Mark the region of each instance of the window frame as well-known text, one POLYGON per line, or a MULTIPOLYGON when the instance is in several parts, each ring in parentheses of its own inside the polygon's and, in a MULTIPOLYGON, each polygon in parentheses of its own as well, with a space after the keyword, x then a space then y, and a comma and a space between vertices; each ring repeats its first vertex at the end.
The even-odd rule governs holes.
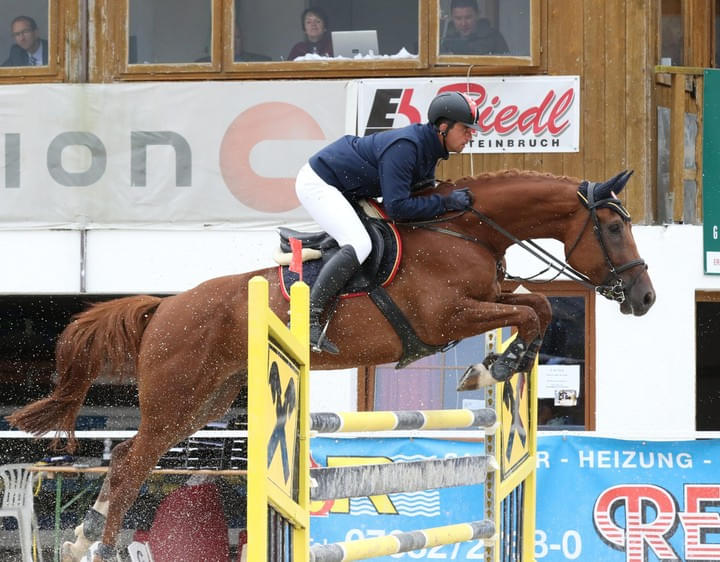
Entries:
MULTIPOLYGON (((211 12, 211 41, 210 46, 211 58, 210 62, 159 63, 153 64, 128 63, 129 47, 130 18, 129 0, 118 1, 114 4, 108 5, 108 9, 116 8, 118 13, 113 16, 113 21, 117 22, 115 34, 118 47, 117 52, 117 65, 116 69, 120 79, 138 77, 146 80, 149 75, 176 75, 183 76, 190 74, 210 75, 222 71, 221 56, 223 48, 224 29, 223 20, 223 0, 209 0, 211 12)), ((232 49, 232 40, 227 47, 232 49)))
POLYGON ((432 31, 427 38, 427 44, 429 48, 429 66, 434 67, 448 65, 476 65, 490 67, 539 67, 541 63, 540 50, 540 0, 529 0, 530 14, 530 21, 529 38, 530 52, 529 56, 515 55, 456 55, 439 54, 440 32, 440 0, 433 0, 429 18, 430 22, 429 26, 432 31))
MULTIPOLYGON (((225 45, 225 50, 223 54, 223 66, 227 71, 235 73, 259 73, 286 74, 287 79, 293 77, 299 72, 305 77, 313 75, 326 77, 336 77, 340 75, 346 75, 351 72, 364 73, 369 70, 406 70, 427 68, 428 45, 426 40, 428 33, 428 0, 418 0, 418 56, 411 59, 369 60, 315 61, 279 61, 257 62, 238 62, 234 61, 233 45, 231 41, 225 45)), ((235 3, 231 0, 226 0, 225 6, 226 12, 224 25, 226 36, 232 39, 234 30, 235 14, 234 9, 235 3)))
MULTIPOLYGON (((584 431, 594 431, 596 427, 596 381, 595 368, 596 364, 595 351, 596 316, 595 311, 595 292, 591 289, 572 281, 551 281, 553 282, 533 283, 530 287, 533 292, 540 293, 550 297, 583 297, 585 301, 585 361, 584 384, 585 394, 584 431)), ((357 375, 357 411, 373 411, 375 400, 375 366, 369 365, 358 368, 357 375)), ((512 292, 520 283, 507 281, 503 285, 503 291, 512 292)))
POLYGON ((94 10, 89 15, 89 28, 95 31, 90 41, 89 82, 189 79, 267 79, 348 78, 373 76, 412 76, 423 70, 430 76, 456 75, 458 66, 470 67, 474 73, 522 73, 541 66, 541 0, 530 0, 530 56, 462 55, 436 55, 439 37, 439 12, 440 0, 418 0, 418 57, 411 59, 368 60, 356 61, 299 61, 237 62, 233 60, 233 32, 235 9, 235 0, 211 0, 212 16, 211 61, 206 63, 132 64, 127 63, 129 44, 129 0, 98 0, 94 10))

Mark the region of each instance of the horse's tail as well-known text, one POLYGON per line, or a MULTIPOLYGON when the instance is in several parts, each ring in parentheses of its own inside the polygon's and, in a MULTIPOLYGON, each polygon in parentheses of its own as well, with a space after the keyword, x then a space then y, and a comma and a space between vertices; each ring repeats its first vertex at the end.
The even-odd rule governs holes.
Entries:
POLYGON ((57 379, 55 387, 51 395, 17 410, 6 418, 12 425, 35 435, 55 430, 56 435, 51 444, 52 449, 73 452, 77 444, 74 433, 76 418, 92 382, 100 375, 115 376, 134 375, 143 332, 161 299, 153 296, 141 295, 122 298, 95 304, 86 310, 74 316, 58 338, 56 349, 56 361, 57 379), (62 432, 68 436, 65 444, 61 446, 62 432))

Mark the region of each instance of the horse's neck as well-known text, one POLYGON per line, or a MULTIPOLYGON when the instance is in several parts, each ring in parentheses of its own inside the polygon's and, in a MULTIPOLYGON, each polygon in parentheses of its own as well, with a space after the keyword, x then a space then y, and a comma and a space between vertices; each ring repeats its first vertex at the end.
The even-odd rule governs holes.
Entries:
POLYGON ((549 177, 532 177, 528 178, 517 178, 513 181, 497 182, 484 193, 480 191, 480 208, 487 209, 487 214, 505 229, 521 240, 537 238, 551 238, 564 242, 571 228, 571 222, 575 220, 580 203, 576 195, 577 185, 565 179, 549 177))

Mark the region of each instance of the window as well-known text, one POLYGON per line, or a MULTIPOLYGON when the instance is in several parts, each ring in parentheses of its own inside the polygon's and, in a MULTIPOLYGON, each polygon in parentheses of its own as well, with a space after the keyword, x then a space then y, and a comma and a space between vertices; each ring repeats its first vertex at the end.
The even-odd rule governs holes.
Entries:
POLYGON ((129 0, 129 28, 127 62, 131 64, 173 64, 199 62, 210 62, 212 41, 212 3, 208 0, 129 0))
POLYGON ((720 333, 720 292, 702 291, 696 291, 696 317, 695 321, 696 343, 696 431, 715 431, 720 430, 720 412, 717 406, 717 397, 720 393, 720 348, 717 344, 720 333))
POLYGON ((460 62, 490 65, 508 64, 521 65, 539 65, 537 40, 538 24, 537 3, 533 0, 446 0, 440 0, 438 4, 436 46, 433 51, 439 62, 460 62))
POLYGON ((679 66, 683 66, 683 21, 681 0, 662 0, 661 15, 661 44, 660 63, 666 66, 674 65, 679 66))
POLYGON ((31 74, 47 73, 54 54, 48 51, 54 47, 53 37, 49 33, 50 14, 47 0, 17 0, 15 1, 4 1, 0 6, 0 63, 2 67, 13 68, 25 74, 31 74))
MULTIPOLYGON (((547 331, 539 355, 538 402, 538 427, 542 430, 565 429, 595 429, 594 356, 594 293, 571 282, 559 281, 534 285, 533 290, 548 295, 553 311, 553 319, 547 331)), ((391 363, 360 370, 358 389, 358 410, 444 409, 449 408, 484 408, 484 390, 457 393, 455 389, 460 378, 468 366, 484 359, 485 334, 461 341, 454 349, 419 360, 398 372, 391 363)), ((515 284, 507 283, 508 290, 514 290, 515 284)), ((504 329, 503 337, 508 337, 510 332, 504 329)))
POLYGON ((248 57, 238 57, 239 45, 235 44, 235 62, 295 62, 288 69, 296 68, 300 65, 373 63, 394 64, 400 61, 417 60, 419 44, 419 0, 396 0, 389 2, 378 0, 349 0, 345 2, 336 2, 329 0, 315 0, 309 8, 302 2, 289 3, 283 0, 271 0, 261 3, 235 0, 235 23, 242 41, 242 48, 252 54, 248 57))

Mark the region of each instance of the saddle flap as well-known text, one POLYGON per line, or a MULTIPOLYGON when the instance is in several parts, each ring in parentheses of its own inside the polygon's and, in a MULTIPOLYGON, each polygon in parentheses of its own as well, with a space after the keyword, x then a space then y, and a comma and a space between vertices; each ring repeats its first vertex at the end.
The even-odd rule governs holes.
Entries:
POLYGON ((280 247, 283 252, 292 252, 289 239, 294 238, 301 241, 303 248, 311 248, 321 250, 337 247, 337 243, 331 236, 324 232, 303 232, 284 227, 279 227, 278 229, 280 236, 280 247))

